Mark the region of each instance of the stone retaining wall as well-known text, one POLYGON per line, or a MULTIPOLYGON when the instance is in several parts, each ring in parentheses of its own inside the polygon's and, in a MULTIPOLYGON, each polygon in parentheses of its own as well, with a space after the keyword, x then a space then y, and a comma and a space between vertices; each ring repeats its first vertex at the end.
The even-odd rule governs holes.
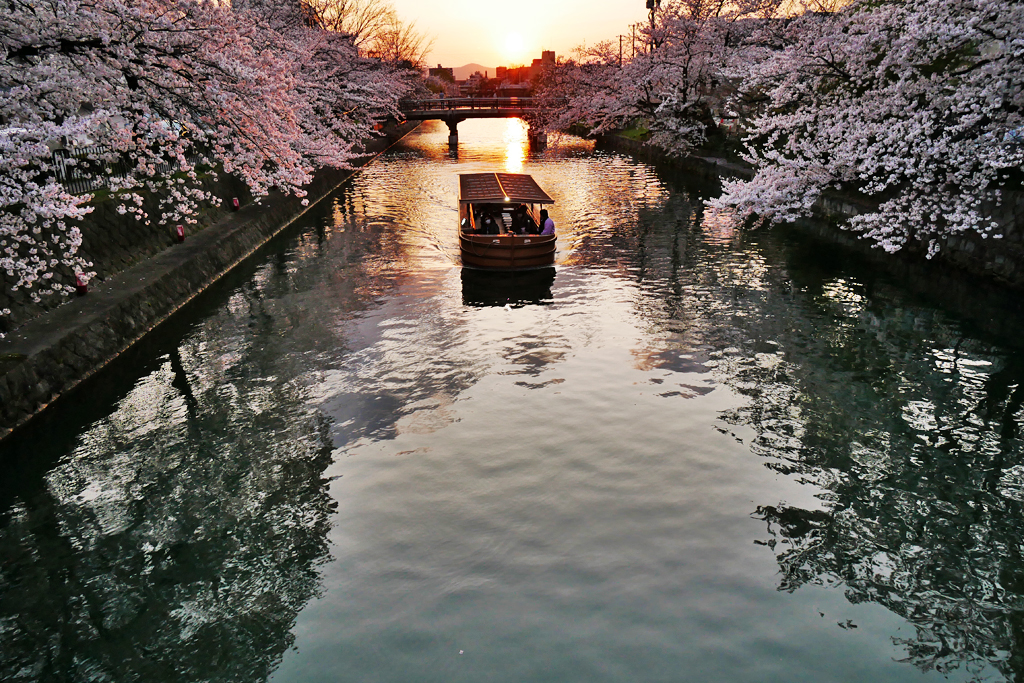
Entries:
MULTIPOLYGON (((298 198, 274 194, 257 204, 251 203, 224 220, 187 238, 185 242, 165 249, 153 257, 103 281, 83 297, 77 298, 28 322, 0 341, 0 440, 86 379, 119 355, 308 210, 298 198)), ((310 206, 331 193, 356 171, 327 170, 319 173, 307 189, 310 206)), ((418 125, 411 122, 389 132, 388 136, 367 144, 367 149, 377 155, 418 125)))
MULTIPOLYGON (((872 205, 857 198, 831 193, 821 196, 814 208, 817 220, 796 222, 795 227, 818 238, 846 246, 904 273, 908 266, 917 264, 919 270, 934 270, 933 266, 938 265, 1001 286, 1024 290, 1024 191, 1004 191, 1002 205, 986 207, 1000 226, 1001 239, 984 238, 978 233, 961 234, 942 240, 939 253, 931 260, 927 259, 925 246, 912 244, 891 255, 873 246, 873 242, 861 239, 858 234, 842 229, 841 224, 850 217, 870 209, 872 205)), ((599 146, 632 154, 649 161, 667 165, 691 173, 704 180, 715 180, 724 176, 753 178, 753 169, 721 159, 708 157, 670 157, 661 150, 641 142, 614 135, 605 135, 598 139, 599 146)))

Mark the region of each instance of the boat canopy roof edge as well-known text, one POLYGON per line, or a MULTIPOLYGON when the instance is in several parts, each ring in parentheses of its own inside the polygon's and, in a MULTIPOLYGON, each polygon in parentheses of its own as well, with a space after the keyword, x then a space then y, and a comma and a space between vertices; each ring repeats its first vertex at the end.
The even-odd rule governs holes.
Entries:
POLYGON ((542 204, 554 204, 554 200, 542 189, 530 175, 507 173, 475 173, 473 174, 460 174, 460 203, 479 202, 492 202, 501 203, 508 202, 542 204))

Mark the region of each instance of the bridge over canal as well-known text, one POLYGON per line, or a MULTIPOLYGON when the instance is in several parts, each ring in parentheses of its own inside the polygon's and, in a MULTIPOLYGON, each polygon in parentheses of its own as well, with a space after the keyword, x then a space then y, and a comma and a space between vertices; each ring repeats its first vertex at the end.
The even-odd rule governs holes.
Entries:
POLYGON ((562 102, 536 98, 512 97, 503 98, 497 97, 465 97, 413 100, 407 100, 401 103, 401 110, 407 120, 440 120, 446 123, 450 131, 449 146, 455 146, 458 142, 457 124, 470 118, 519 118, 528 120, 529 115, 552 111, 562 102))

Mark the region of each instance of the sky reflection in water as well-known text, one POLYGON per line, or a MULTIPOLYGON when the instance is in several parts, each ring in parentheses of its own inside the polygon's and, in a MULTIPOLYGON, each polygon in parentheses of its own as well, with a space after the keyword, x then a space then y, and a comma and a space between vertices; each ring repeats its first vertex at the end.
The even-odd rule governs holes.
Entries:
POLYGON ((985 336, 879 276, 776 233, 743 234, 728 217, 704 212, 701 188, 573 138, 531 151, 519 122, 469 121, 460 124, 461 149, 450 155, 445 126, 429 123, 322 205, 238 285, 220 292, 168 348, 138 363, 131 388, 97 421, 81 425, 46 471, 7 492, 0 515, 0 676, 3 680, 584 681, 1013 679, 1021 668, 1023 565, 1020 556, 1024 469, 1020 437, 1022 364, 1017 348, 985 336), (463 272, 457 267, 456 174, 493 169, 530 172, 557 201, 558 269, 508 279, 463 272))

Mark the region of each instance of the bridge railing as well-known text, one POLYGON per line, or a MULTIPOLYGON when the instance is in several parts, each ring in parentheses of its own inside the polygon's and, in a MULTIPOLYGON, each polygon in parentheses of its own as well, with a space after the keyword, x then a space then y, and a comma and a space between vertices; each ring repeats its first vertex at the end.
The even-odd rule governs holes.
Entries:
POLYGON ((550 108, 564 103, 564 101, 529 97, 461 97, 459 98, 447 98, 412 100, 403 101, 400 108, 404 111, 438 111, 488 109, 531 109, 550 108))

